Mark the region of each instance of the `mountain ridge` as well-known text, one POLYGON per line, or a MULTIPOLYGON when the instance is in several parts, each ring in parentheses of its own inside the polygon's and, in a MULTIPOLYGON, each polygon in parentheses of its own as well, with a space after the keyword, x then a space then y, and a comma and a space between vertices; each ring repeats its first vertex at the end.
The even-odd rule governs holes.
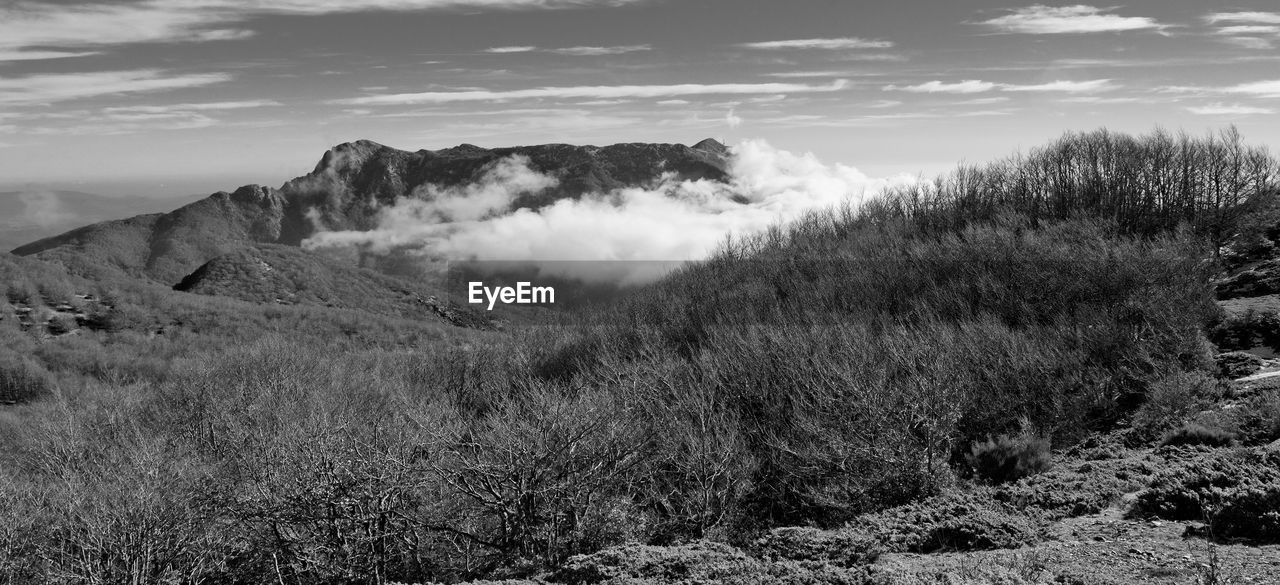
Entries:
POLYGON ((286 182, 278 189, 250 183, 230 192, 221 191, 172 211, 92 224, 14 248, 12 254, 56 262, 74 273, 96 277, 115 275, 173 285, 213 258, 256 244, 297 245, 319 230, 369 230, 376 226, 379 210, 401 198, 415 195, 423 186, 452 187, 476 181, 498 161, 515 155, 526 158, 530 170, 557 177, 557 185, 542 192, 518 194, 509 209, 539 208, 560 200, 627 187, 650 186, 670 175, 682 180, 727 180, 728 148, 709 138, 690 146, 679 144, 622 143, 602 147, 561 144, 489 148, 468 144, 437 150, 404 151, 364 139, 343 143, 326 150, 311 172, 286 182))

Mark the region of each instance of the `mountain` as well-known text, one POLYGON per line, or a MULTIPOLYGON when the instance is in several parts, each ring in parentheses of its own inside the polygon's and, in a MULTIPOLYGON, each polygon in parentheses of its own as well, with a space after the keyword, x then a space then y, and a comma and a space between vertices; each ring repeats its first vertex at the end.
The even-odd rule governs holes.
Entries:
POLYGON ((0 250, 8 250, 27 242, 49 237, 82 225, 171 209, 176 204, 185 204, 198 198, 192 196, 173 198, 141 197, 118 197, 63 190, 30 190, 20 191, 0 192, 0 250))
POLYGON ((375 226, 378 210, 426 185, 448 187, 474 183, 500 159, 515 155, 527 157, 530 170, 555 176, 559 185, 542 192, 519 194, 511 208, 538 208, 562 199, 627 187, 652 185, 662 178, 725 180, 728 150, 715 140, 705 140, 695 145, 630 143, 601 147, 558 144, 489 149, 467 144, 440 150, 403 151, 365 140, 337 145, 325 153, 313 171, 276 189, 251 184, 230 192, 220 192, 165 214, 146 215, 94 224, 21 246, 12 253, 57 262, 72 272, 97 277, 120 275, 173 285, 209 260, 254 244, 278 244, 296 246, 319 229, 364 230, 375 226))

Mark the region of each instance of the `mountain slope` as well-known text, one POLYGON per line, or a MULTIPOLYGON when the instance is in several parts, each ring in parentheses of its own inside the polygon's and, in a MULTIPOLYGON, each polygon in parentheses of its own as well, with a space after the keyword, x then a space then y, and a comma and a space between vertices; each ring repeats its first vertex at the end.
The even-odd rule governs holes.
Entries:
POLYGON ((491 149, 468 145, 436 151, 405 152, 368 141, 346 143, 328 150, 311 173, 285 183, 279 190, 250 184, 231 193, 220 192, 169 213, 94 224, 19 247, 13 253, 56 262, 76 273, 95 276, 118 275, 174 284, 211 259, 257 243, 296 245, 319 229, 371 229, 381 208, 427 185, 446 187, 472 183, 501 159, 515 155, 528 157, 530 170, 555 176, 560 183, 544 192, 519 194, 511 209, 540 207, 565 198, 577 198, 586 193, 652 184, 668 174, 681 179, 725 180, 728 151, 724 146, 710 139, 691 147, 672 144, 621 144, 603 147, 558 144, 491 149))

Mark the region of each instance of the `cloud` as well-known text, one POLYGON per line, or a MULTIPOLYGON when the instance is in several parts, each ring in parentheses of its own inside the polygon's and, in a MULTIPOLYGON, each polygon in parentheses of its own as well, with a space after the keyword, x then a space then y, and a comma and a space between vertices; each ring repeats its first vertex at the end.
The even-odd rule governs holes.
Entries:
POLYGON ((904 91, 916 93, 936 93, 967 94, 982 93, 997 89, 1008 92, 1056 92, 1081 93, 1112 90, 1117 88, 1109 79, 1083 81, 1067 81, 1061 80, 1039 84, 1022 85, 1018 84, 998 83, 979 80, 966 80, 950 83, 937 80, 910 86, 889 85, 884 87, 884 91, 904 91))
POLYGON ((1034 5, 1029 7, 1016 9, 1005 15, 978 23, 1006 33, 1037 34, 1073 34, 1130 31, 1141 30, 1162 30, 1167 27, 1148 17, 1128 17, 1112 14, 1112 9, 1103 9, 1086 5, 1054 7, 1042 5, 1034 5))
POLYGON ((1230 35, 1251 34, 1280 34, 1280 26, 1274 25, 1240 25, 1221 27, 1217 30, 1218 34, 1230 35))
POLYGON ((231 75, 223 73, 168 75, 163 71, 152 69, 63 74, 45 74, 22 77, 0 77, 0 103, 19 104, 41 104, 115 94, 150 92, 207 86, 232 80, 231 75))
POLYGON ((96 51, 82 51, 78 52, 64 51, 32 50, 0 50, 0 62, 11 61, 46 60, 81 57, 100 54, 96 51))
POLYGON ((1019 92, 1052 92, 1083 93, 1114 90, 1117 86, 1112 85, 1110 78, 1085 81, 1066 81, 1060 80, 1046 83, 1026 85, 1004 84, 1000 86, 1002 91, 1019 92))
POLYGON ((1093 104, 1097 105, 1104 104, 1122 104, 1142 102, 1150 103, 1150 98, 1146 98, 1142 99, 1134 97, 1110 97, 1088 96, 1077 96, 1073 97, 1068 97, 1057 100, 1064 103, 1074 103, 1093 104))
POLYGON ((882 49, 894 47, 893 42, 878 40, 871 40, 859 38, 812 38, 810 39, 801 39, 743 43, 737 46, 751 49, 770 50, 803 49, 837 50, 852 49, 882 49))
POLYGON ((531 89, 498 91, 490 90, 408 93, 370 96, 340 100, 331 103, 343 105, 397 105, 495 101, 530 99, 616 99, 639 98, 672 98, 699 95, 740 95, 827 92, 840 91, 848 86, 847 80, 838 80, 832 84, 823 86, 777 83, 747 84, 697 84, 547 87, 531 89))
POLYGON ((494 47, 486 49, 485 53, 504 54, 542 52, 561 55, 574 56, 605 56, 648 51, 652 50, 651 45, 594 46, 579 46, 545 49, 534 46, 512 46, 494 47))
POLYGON ((1231 104, 1215 103, 1204 106, 1194 107, 1187 107, 1186 110, 1194 114, 1201 115, 1244 115, 1273 114, 1275 110, 1268 108, 1231 104))
POLYGON ((557 54, 575 56, 603 56, 614 55, 637 52, 643 52, 652 50, 651 45, 625 45, 621 46, 581 46, 552 49, 549 52, 557 54))
POLYGON ((315 15, 379 11, 423 11, 449 9, 533 10, 627 5, 647 0, 252 0, 102 0, 72 5, 50 0, 29 0, 11 3, 0 9, 0 52, 7 53, 27 48, 67 48, 107 46, 134 43, 166 42, 175 43, 226 41, 242 39, 254 35, 253 31, 237 26, 261 15, 315 15))
POLYGON ((1264 50, 1273 48, 1275 45, 1275 41, 1265 38, 1246 36, 1230 36, 1222 39, 1223 42, 1235 45, 1243 48, 1255 50, 1264 50))
POLYGON ((790 72, 784 72, 768 73, 764 75, 768 77, 785 78, 806 78, 839 77, 848 75, 848 72, 836 71, 792 71, 790 72))
POLYGON ((1238 12, 1225 12, 1213 13, 1206 16, 1205 20, 1211 24, 1226 23, 1280 24, 1280 13, 1272 12, 1246 11, 1240 11, 1238 12))
POLYGON ((989 105, 998 103, 1002 103, 1010 101, 1009 97, 1000 96, 998 97, 991 97, 971 99, 953 103, 953 105, 989 105))
POLYGON ((735 129, 741 126, 745 120, 736 114, 735 110, 732 107, 725 116, 725 124, 731 129, 735 129))
POLYGON ((888 185, 910 179, 872 179, 851 166, 824 164, 811 154, 799 155, 773 148, 763 141, 745 141, 732 148, 728 183, 708 181, 677 181, 670 176, 654 189, 630 188, 562 200, 537 210, 527 209, 496 215, 491 212, 508 209, 515 197, 552 180, 537 181, 522 160, 509 160, 508 176, 522 177, 520 184, 490 173, 479 182, 487 194, 463 215, 471 220, 438 222, 437 203, 409 198, 381 210, 377 228, 371 231, 321 232, 303 242, 304 247, 315 249, 355 247, 376 254, 406 248, 431 259, 468 260, 694 260, 708 257, 728 236, 752 234, 796 218, 810 211, 861 200, 888 185))
POLYGON ((485 50, 486 53, 503 54, 525 53, 537 51, 539 49, 534 46, 504 46, 502 47, 492 47, 485 50))
POLYGON ((1256 82, 1246 83, 1228 87, 1220 91, 1227 93, 1251 95, 1261 97, 1270 97, 1268 98, 1280 97, 1280 80, 1269 80, 1256 82))
POLYGON ((903 91, 915 93, 941 93, 966 94, 987 92, 997 87, 995 83, 977 80, 967 80, 951 83, 935 80, 916 85, 906 86, 887 85, 883 89, 887 91, 903 91))
POLYGON ((1280 13, 1262 12, 1229 12, 1206 15, 1205 20, 1211 24, 1219 25, 1215 32, 1224 42, 1248 49, 1263 50, 1274 48, 1280 37, 1280 13))
POLYGON ((233 101, 198 103, 188 103, 157 106, 146 105, 111 107, 104 108, 104 112, 113 113, 134 112, 155 114, 188 111, 235 110, 283 105, 275 100, 247 100, 245 101, 233 101))

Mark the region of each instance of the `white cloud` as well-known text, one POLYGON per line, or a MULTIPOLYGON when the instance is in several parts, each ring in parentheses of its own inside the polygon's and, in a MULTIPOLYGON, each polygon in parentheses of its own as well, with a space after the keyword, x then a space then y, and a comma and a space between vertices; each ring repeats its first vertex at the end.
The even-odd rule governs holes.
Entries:
POLYGON ((953 103, 955 105, 990 105, 992 104, 1008 102, 1012 98, 1000 96, 1001 97, 991 97, 971 99, 953 103))
POLYGON ((602 56, 649 51, 653 48, 649 45, 624 45, 622 46, 581 46, 552 49, 549 51, 556 54, 575 56, 602 56))
POLYGON ((1100 79, 1085 81, 1066 81, 1060 80, 1046 83, 1026 85, 1006 84, 1001 85, 1002 91, 1019 92, 1052 92, 1083 93, 1114 90, 1117 86, 1111 84, 1111 79, 1100 79))
POLYGON ((1280 80, 1270 80, 1240 84, 1225 88, 1221 91, 1228 93, 1252 95, 1262 97, 1280 97, 1280 80))
POLYGON ((1102 104, 1120 104, 1135 103, 1145 101, 1149 103, 1150 99, 1141 99, 1134 97, 1110 97, 1088 96, 1065 97, 1057 101, 1065 103, 1077 103, 1101 105, 1102 104))
POLYGON ((1237 12, 1222 12, 1209 14, 1205 18, 1210 24, 1227 23, 1246 23, 1269 24, 1280 24, 1280 13, 1272 12, 1248 11, 1241 11, 1237 12))
POLYGON ((75 5, 48 0, 9 3, 0 9, 0 51, 9 52, 25 48, 67 47, 91 47, 150 42, 200 42, 238 40, 252 35, 254 31, 233 27, 259 15, 315 15, 377 11, 422 11, 444 9, 560 9, 594 6, 619 6, 647 0, 260 0, 165 0, 101 1, 75 5))
POLYGON ((501 47, 492 47, 485 50, 484 52, 498 54, 502 54, 525 53, 537 51, 539 49, 534 46, 505 46, 501 47))
POLYGON ((69 51, 25 50, 13 51, 15 50, 0 50, 0 62, 10 61, 46 60, 79 57, 100 54, 95 51, 87 51, 73 52, 69 51))
POLYGON ((1243 48, 1255 50, 1264 50, 1274 48, 1275 42, 1271 39, 1247 36, 1231 36, 1222 39, 1223 42, 1235 45, 1243 48))
POLYGON ((45 74, 22 77, 0 77, 0 103, 27 103, 40 104, 114 94, 149 92, 206 86, 229 81, 232 76, 223 73, 168 75, 161 71, 152 69, 64 74, 45 74))
POLYGON ((563 200, 537 210, 523 209, 498 216, 488 212, 506 210, 513 198, 539 184, 530 170, 514 160, 512 175, 530 179, 520 185, 489 175, 479 183, 495 187, 483 203, 463 216, 474 219, 440 223, 433 203, 404 199, 381 211, 379 226, 371 231, 322 232, 302 243, 307 248, 340 248, 353 246, 376 253, 408 248, 427 257, 460 260, 689 260, 707 258, 728 236, 755 233, 815 210, 860 200, 890 184, 911 179, 874 179, 846 165, 826 165, 810 154, 799 155, 776 149, 761 141, 745 141, 732 148, 729 183, 666 180, 654 189, 631 188, 563 200))
POLYGON ((1041 4, 1014 10, 1009 14, 978 23, 1009 33, 1038 34, 1059 34, 1112 32, 1142 30, 1162 30, 1167 27, 1148 17, 1127 17, 1109 13, 1113 10, 1084 5, 1053 7, 1041 4))
POLYGON ((887 91, 895 90, 916 93, 941 93, 966 94, 987 92, 997 87, 995 83, 978 80, 966 80, 950 83, 935 80, 920 84, 909 86, 902 86, 890 85, 882 88, 887 91))
POLYGON ((743 43, 738 46, 746 48, 768 50, 793 49, 809 49, 832 50, 857 49, 879 49, 890 48, 894 46, 893 42, 878 40, 872 40, 857 38, 812 38, 810 39, 801 39, 743 43))
POLYGON ((1191 107, 1187 107, 1186 110, 1194 114, 1201 115, 1222 115, 1233 116, 1246 115, 1269 114, 1275 113, 1273 109, 1260 107, 1235 104, 1214 103, 1205 106, 1191 107))
POLYGON ((657 85, 589 86, 551 87, 504 91, 490 90, 408 93, 370 96, 340 100, 333 103, 347 105, 397 105, 495 101, 530 99, 616 99, 639 98, 671 98, 698 95, 748 95, 790 93, 828 92, 838 91, 847 87, 847 80, 838 80, 830 85, 818 86, 777 83, 747 84, 693 84, 657 85))
POLYGON ((735 110, 732 107, 725 116, 725 124, 731 129, 735 129, 741 126, 745 120, 736 114, 735 110))
POLYGON ((124 106, 103 108, 103 112, 114 113, 132 112, 158 114, 185 111, 236 110, 275 106, 280 106, 282 103, 272 100, 247 100, 245 101, 233 101, 198 103, 188 103, 157 106, 151 105, 124 106))
POLYGON ((1274 25, 1238 25, 1232 26, 1220 27, 1217 31, 1218 34, 1231 35, 1261 34, 1280 34, 1280 26, 1274 25))
POLYGON ((998 83, 979 80, 966 80, 955 82, 945 82, 936 80, 916 85, 907 86, 889 85, 882 88, 887 91, 903 91, 915 93, 934 93, 967 94, 982 93, 997 89, 1008 92, 1054 92, 1081 93, 1112 90, 1118 88, 1108 79, 1083 81, 1067 81, 1061 80, 1039 84, 1022 85, 1018 84, 998 83))
POLYGON ((833 71, 797 71, 793 72, 786 72, 768 73, 764 75, 768 77, 785 78, 828 78, 845 76, 849 72, 833 71))

